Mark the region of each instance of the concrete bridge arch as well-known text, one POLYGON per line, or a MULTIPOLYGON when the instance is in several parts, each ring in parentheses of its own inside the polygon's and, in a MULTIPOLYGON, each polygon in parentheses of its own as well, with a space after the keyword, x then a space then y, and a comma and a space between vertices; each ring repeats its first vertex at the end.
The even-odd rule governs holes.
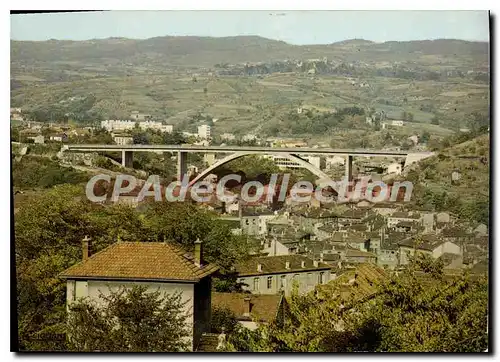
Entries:
MULTIPOLYGON (((192 180, 190 181, 190 185, 202 180, 210 174, 216 169, 221 166, 239 158, 258 153, 250 152, 239 152, 237 153, 231 154, 219 160, 215 163, 203 171, 192 180)), ((309 171, 320 179, 329 179, 328 175, 310 163, 294 154, 283 153, 279 153, 279 155, 288 159, 298 164, 309 171)), ((268 155, 273 155, 273 153, 269 151, 268 155)))

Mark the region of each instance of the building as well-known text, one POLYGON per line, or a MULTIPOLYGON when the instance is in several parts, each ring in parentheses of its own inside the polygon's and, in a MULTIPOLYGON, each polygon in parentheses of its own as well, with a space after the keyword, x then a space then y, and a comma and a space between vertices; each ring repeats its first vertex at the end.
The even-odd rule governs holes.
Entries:
MULTIPOLYGON (((271 158, 279 168, 284 169, 300 169, 304 168, 302 165, 285 157, 278 155, 267 155, 262 157, 271 158)), ((301 156, 302 159, 308 162, 320 170, 320 156, 309 156, 303 155, 305 156, 301 156)))
POLYGON ((161 123, 163 122, 155 121, 146 120, 148 121, 139 122, 139 128, 144 129, 142 130, 149 129, 156 130, 165 133, 172 133, 173 131, 173 126, 171 125, 167 125, 161 123))
POLYGON ((99 297, 100 293, 107 294, 122 287, 128 288, 134 285, 146 285, 150 291, 160 291, 167 294, 182 292, 182 301, 186 302, 185 311, 188 315, 188 328, 192 330, 191 345, 191 351, 197 344, 202 334, 209 331, 211 315, 211 275, 218 270, 217 266, 204 262, 202 245, 200 241, 195 242, 195 250, 194 255, 187 254, 186 251, 174 244, 158 242, 117 242, 91 256, 89 254, 89 241, 84 239, 82 243, 83 255, 83 260, 61 273, 60 277, 66 280, 68 306, 79 298, 88 298, 98 304, 105 302, 99 297))
POLYGON ((130 130, 134 129, 136 123, 135 121, 127 120, 103 120, 105 121, 101 121, 101 127, 105 129, 109 132, 114 131, 121 131, 130 130))
POLYGON ((211 137, 211 127, 208 125, 202 125, 198 126, 198 137, 201 139, 209 140, 211 137))
POLYGON ((212 314, 219 309, 227 309, 231 311, 242 326, 251 330, 257 329, 260 324, 268 324, 275 321, 279 322, 283 320, 283 314, 287 304, 286 300, 282 294, 271 295, 255 295, 244 293, 220 293, 214 292, 212 295, 212 314))
POLYGON ((52 141, 59 142, 66 142, 68 140, 68 136, 64 133, 60 134, 58 134, 50 136, 50 138, 48 138, 52 141))
POLYGON ((391 124, 392 126, 396 126, 400 127, 404 126, 404 121, 400 120, 393 120, 391 124))
POLYGON ((229 141, 232 141, 236 139, 235 135, 231 133, 224 133, 220 136, 221 140, 229 141))
POLYGON ((241 212, 240 219, 241 224, 241 228, 244 233, 248 235, 265 235, 268 231, 267 226, 267 222, 277 217, 272 211, 254 212, 248 210, 244 210, 240 207, 241 212))
POLYGON ((330 157, 326 157, 326 168, 329 169, 337 165, 344 165, 346 160, 346 158, 341 156, 328 156, 330 157))
POLYGON ((43 135, 39 135, 35 136, 31 136, 26 138, 29 139, 33 140, 35 144, 44 144, 45 139, 43 135))
POLYGON ((332 277, 331 266, 311 259, 302 255, 288 255, 286 256, 256 257, 251 258, 240 263, 235 268, 239 282, 244 284, 243 290, 249 291, 253 294, 277 294, 283 291, 286 295, 290 295, 294 281, 298 283, 299 293, 305 293, 313 290, 316 285, 327 283, 332 277))
POLYGON ((142 121, 151 119, 153 117, 149 114, 143 114, 138 111, 133 111, 130 116, 132 120, 137 121, 142 121))
POLYGON ((387 219, 387 226, 388 228, 392 228, 396 227, 397 224, 404 221, 415 222, 419 222, 420 220, 420 214, 411 214, 408 212, 401 212, 397 211, 391 214, 387 219))
POLYGON ((352 248, 346 248, 345 257, 345 261, 348 263, 354 264, 367 263, 371 263, 375 264, 377 261, 377 256, 373 253, 360 250, 352 248))
POLYGON ((387 173, 389 174, 393 174, 400 175, 402 172, 403 167, 402 167, 401 163, 393 163, 389 165, 388 165, 387 169, 387 173))
POLYGON ((399 248, 400 264, 405 265, 409 263, 409 256, 413 256, 415 253, 419 253, 428 255, 435 259, 440 257, 445 254, 464 255, 460 246, 450 241, 446 241, 441 238, 438 238, 431 234, 428 235, 421 235, 419 240, 415 237, 411 237, 404 240, 399 243, 399 248))
POLYGON ((124 135, 116 134, 118 135, 113 135, 113 139, 116 144, 121 145, 133 144, 133 137, 129 135, 124 135))
POLYGON ((245 142, 257 141, 257 136, 252 134, 247 134, 242 137, 242 141, 245 142))
POLYGON ((139 128, 143 130, 150 129, 157 130, 163 132, 169 133, 173 132, 173 125, 165 125, 158 121, 152 121, 148 119, 144 121, 126 120, 109 120, 101 121, 101 127, 105 129, 109 132, 116 131, 125 131, 134 129, 137 123, 139 128))

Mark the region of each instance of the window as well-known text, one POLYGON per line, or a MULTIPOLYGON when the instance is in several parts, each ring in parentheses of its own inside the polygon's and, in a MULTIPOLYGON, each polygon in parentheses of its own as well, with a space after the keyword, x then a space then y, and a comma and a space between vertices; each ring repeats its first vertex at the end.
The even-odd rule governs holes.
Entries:
POLYGON ((259 278, 254 278, 254 291, 258 291, 259 289, 259 278))
POLYGON ((267 278, 267 289, 271 289, 272 287, 272 277, 270 276, 268 277, 267 278))
POLYGON ((319 284, 324 284, 324 272, 320 272, 319 277, 319 284))
POLYGON ((286 287, 286 275, 282 275, 280 279, 281 280, 280 287, 283 289, 287 288, 286 287))
POLYGON ((312 273, 308 273, 307 276, 307 281, 309 284, 312 280, 312 273))

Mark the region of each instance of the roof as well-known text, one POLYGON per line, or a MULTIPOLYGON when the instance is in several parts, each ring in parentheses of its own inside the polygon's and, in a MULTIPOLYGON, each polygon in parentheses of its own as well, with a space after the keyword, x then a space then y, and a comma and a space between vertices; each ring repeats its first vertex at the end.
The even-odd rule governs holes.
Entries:
POLYGON ((117 242, 97 253, 65 270, 59 277, 70 279, 117 279, 134 280, 138 279, 166 281, 190 281, 195 282, 215 272, 218 268, 215 264, 206 264, 199 267, 194 264, 192 255, 176 245, 162 242, 117 242))
POLYGON ((351 297, 356 301, 362 300, 368 298, 376 293, 380 285, 385 279, 387 275, 383 269, 373 264, 364 263, 352 270, 348 270, 337 278, 324 285, 319 285, 315 288, 320 292, 329 293, 325 295, 330 300, 332 292, 338 295, 345 300, 351 297))
POLYGON ((431 234, 427 234, 418 236, 419 240, 418 241, 416 236, 412 236, 398 243, 398 245, 413 248, 417 247, 417 249, 431 251, 435 249, 438 246, 445 242, 445 241, 431 234))
POLYGON ((282 299, 282 295, 260 295, 241 293, 221 293, 213 292, 211 301, 212 305, 212 309, 217 308, 227 308, 235 315, 238 320, 252 320, 252 317, 244 315, 246 310, 246 303, 245 298, 250 298, 250 312, 251 316, 259 321, 266 322, 270 322, 274 320, 277 314, 282 299))
POLYGON ((396 225, 396 227, 413 227, 417 226, 415 222, 413 221, 406 220, 402 221, 399 221, 396 225))
POLYGON ((318 262, 318 267, 314 267, 313 260, 302 255, 285 255, 283 256, 257 257, 250 258, 236 265, 236 270, 239 276, 265 275, 269 274, 286 273, 299 272, 303 271, 331 269, 331 266, 324 263, 318 262), (257 265, 261 264, 261 272, 257 271, 257 265), (290 262, 289 269, 286 269, 286 262, 290 262), (306 263, 303 269, 301 264, 303 260, 306 263))
POLYGON ((406 212, 397 211, 390 215, 391 218, 402 218, 415 219, 419 219, 420 217, 420 215, 418 214, 410 215, 410 213, 406 212))
POLYGON ((376 257, 375 254, 368 252, 363 251, 356 249, 347 249, 346 252, 346 257, 371 257, 375 258, 376 257))

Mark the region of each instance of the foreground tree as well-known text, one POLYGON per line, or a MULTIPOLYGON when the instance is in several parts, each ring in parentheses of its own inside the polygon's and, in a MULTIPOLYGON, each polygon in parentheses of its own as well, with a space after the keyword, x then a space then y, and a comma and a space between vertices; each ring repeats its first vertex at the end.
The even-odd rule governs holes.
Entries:
POLYGON ((147 288, 142 286, 135 286, 130 289, 121 289, 106 296, 101 294, 100 298, 104 303, 100 306, 94 302, 87 300, 81 300, 71 305, 68 317, 67 332, 70 349, 78 351, 136 352, 161 351, 173 352, 186 350, 190 345, 190 333, 186 326, 187 315, 184 311, 185 302, 181 302, 181 294, 163 295, 160 291, 152 292, 146 292, 147 288))
POLYGON ((467 275, 450 279, 446 277, 440 263, 424 257, 418 257, 404 273, 390 277, 371 298, 359 300, 348 297, 341 300, 337 288, 320 293, 311 293, 304 295, 293 293, 289 300, 289 308, 283 323, 263 326, 254 331, 238 330, 229 336, 226 351, 266 351, 283 352, 287 351, 342 352, 367 351, 416 352, 482 352, 488 348, 487 319, 488 295, 487 282, 485 278, 474 280, 467 275))

